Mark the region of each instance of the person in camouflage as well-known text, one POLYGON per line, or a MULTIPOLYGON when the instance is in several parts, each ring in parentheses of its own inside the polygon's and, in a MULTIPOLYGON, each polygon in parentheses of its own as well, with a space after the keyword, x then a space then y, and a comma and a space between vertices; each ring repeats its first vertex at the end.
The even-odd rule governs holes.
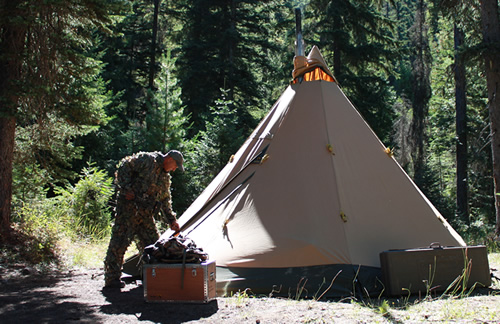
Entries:
POLYGON ((120 279, 124 255, 132 240, 136 237, 139 250, 143 251, 145 247, 156 242, 160 238, 153 220, 159 216, 164 218, 175 232, 179 232, 179 226, 176 220, 176 216, 171 207, 170 184, 171 177, 169 172, 174 171, 178 168, 184 171, 182 154, 178 151, 173 150, 164 155, 159 152, 140 152, 122 159, 115 174, 115 184, 117 188, 116 219, 112 230, 112 234, 104 264, 105 287, 116 288, 124 287, 124 283, 120 279))

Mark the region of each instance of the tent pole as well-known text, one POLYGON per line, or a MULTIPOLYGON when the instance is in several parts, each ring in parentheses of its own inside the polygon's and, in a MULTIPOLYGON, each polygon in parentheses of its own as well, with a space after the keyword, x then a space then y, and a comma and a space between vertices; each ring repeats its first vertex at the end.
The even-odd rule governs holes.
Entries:
POLYGON ((303 56, 305 55, 304 42, 302 35, 301 11, 301 9, 300 8, 296 8, 295 10, 296 22, 296 44, 295 42, 296 48, 295 55, 298 56, 303 56))

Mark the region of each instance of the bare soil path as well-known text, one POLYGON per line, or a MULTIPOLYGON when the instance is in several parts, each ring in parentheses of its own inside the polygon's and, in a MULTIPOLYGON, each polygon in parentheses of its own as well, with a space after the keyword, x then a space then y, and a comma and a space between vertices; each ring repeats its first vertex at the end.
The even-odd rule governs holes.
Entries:
POLYGON ((0 265, 0 323, 199 323, 429 323, 433 322, 462 323, 500 323, 500 292, 494 289, 483 290, 477 296, 459 299, 441 299, 415 304, 408 303, 405 309, 396 307, 402 300, 388 300, 385 307, 372 306, 378 301, 323 301, 270 298, 256 298, 245 296, 226 298, 220 298, 207 304, 189 304, 145 303, 141 281, 129 284, 120 291, 104 291, 102 269, 84 269, 57 271, 51 271, 43 274, 22 265, 10 267, 8 271, 0 265))

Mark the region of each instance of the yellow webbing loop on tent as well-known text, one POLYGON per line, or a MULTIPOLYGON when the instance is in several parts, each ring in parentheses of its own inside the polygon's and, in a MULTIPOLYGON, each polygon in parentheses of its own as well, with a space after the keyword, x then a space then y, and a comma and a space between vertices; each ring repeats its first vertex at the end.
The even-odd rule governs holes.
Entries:
POLYGON ((327 145, 326 147, 329 152, 333 155, 335 155, 334 151, 333 150, 333 146, 331 144, 327 144, 327 145))
POLYGON ((261 164, 263 164, 269 157, 269 155, 268 154, 264 154, 264 155, 261 160, 260 163, 261 164))
POLYGON ((340 216, 343 221, 343 222, 347 222, 347 217, 344 212, 341 211, 340 214, 340 216))

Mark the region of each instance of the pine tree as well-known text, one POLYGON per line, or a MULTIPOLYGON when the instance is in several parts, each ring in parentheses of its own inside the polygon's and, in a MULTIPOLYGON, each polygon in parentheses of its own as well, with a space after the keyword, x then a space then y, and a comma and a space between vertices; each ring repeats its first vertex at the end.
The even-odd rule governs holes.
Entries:
MULTIPOLYGON (((163 73, 173 74, 174 68, 169 65, 167 73, 165 69, 165 54, 173 50, 168 42, 173 19, 168 9, 170 2, 157 0, 153 1, 135 0, 130 2, 130 6, 117 18, 114 33, 102 35, 102 40, 100 47, 105 53, 103 60, 106 64, 102 77, 107 81, 107 88, 113 95, 113 99, 106 109, 107 113, 111 118, 109 125, 103 129, 101 140, 107 143, 95 153, 101 156, 107 156, 111 163, 105 167, 110 171, 114 170, 116 162, 125 156, 141 150, 157 151, 165 149, 165 134, 160 132, 164 129, 164 90, 165 81, 160 79, 165 77, 163 73)), ((169 83, 168 87, 173 91, 173 86, 169 83)))
POLYGON ((110 153, 113 160, 117 160, 131 152, 137 151, 139 138, 134 130, 141 127, 146 127, 145 120, 149 112, 150 100, 148 91, 149 81, 156 68, 152 66, 152 59, 156 54, 152 56, 153 18, 153 7, 151 1, 136 0, 130 2, 130 7, 122 15, 115 25, 114 33, 103 35, 103 40, 100 45, 105 52, 103 60, 106 64, 102 77, 108 82, 107 88, 114 96, 113 100, 107 108, 107 114, 113 117, 108 131, 113 132, 109 135, 116 140, 110 153))
POLYGON ((413 74, 413 92, 411 97, 413 109, 413 115, 411 129, 411 137, 414 142, 413 166, 414 172, 414 179, 418 186, 424 184, 425 161, 426 157, 425 147, 427 139, 426 128, 426 121, 428 113, 428 103, 431 97, 430 74, 432 59, 430 52, 428 37, 428 26, 426 22, 427 6, 425 0, 419 0, 417 3, 416 17, 411 34, 413 49, 412 76, 413 74))
POLYGON ((93 76, 98 68, 98 64, 89 54, 88 48, 92 46, 92 31, 97 27, 105 29, 105 25, 110 22, 109 17, 111 10, 115 10, 121 1, 15 1, 5 0, 0 2, 0 83, 1 114, 0 119, 0 149, 2 153, 0 164, 1 183, 0 194, 0 207, 1 230, 4 235, 10 231, 10 220, 12 192, 12 170, 15 130, 18 125, 24 126, 42 123, 52 117, 74 125, 96 125, 104 118, 102 106, 91 99, 93 76))
POLYGON ((260 110, 259 106, 268 95, 268 90, 265 86, 267 75, 272 69, 267 59, 274 47, 270 41, 271 5, 261 1, 207 0, 188 1, 177 9, 182 15, 184 23, 182 31, 182 45, 178 61, 179 80, 183 91, 182 99, 190 116, 193 127, 189 135, 193 136, 205 127, 205 122, 210 120, 210 108, 219 96, 221 88, 228 91, 227 95, 237 113, 239 126, 248 132, 256 125, 252 113, 260 110))

